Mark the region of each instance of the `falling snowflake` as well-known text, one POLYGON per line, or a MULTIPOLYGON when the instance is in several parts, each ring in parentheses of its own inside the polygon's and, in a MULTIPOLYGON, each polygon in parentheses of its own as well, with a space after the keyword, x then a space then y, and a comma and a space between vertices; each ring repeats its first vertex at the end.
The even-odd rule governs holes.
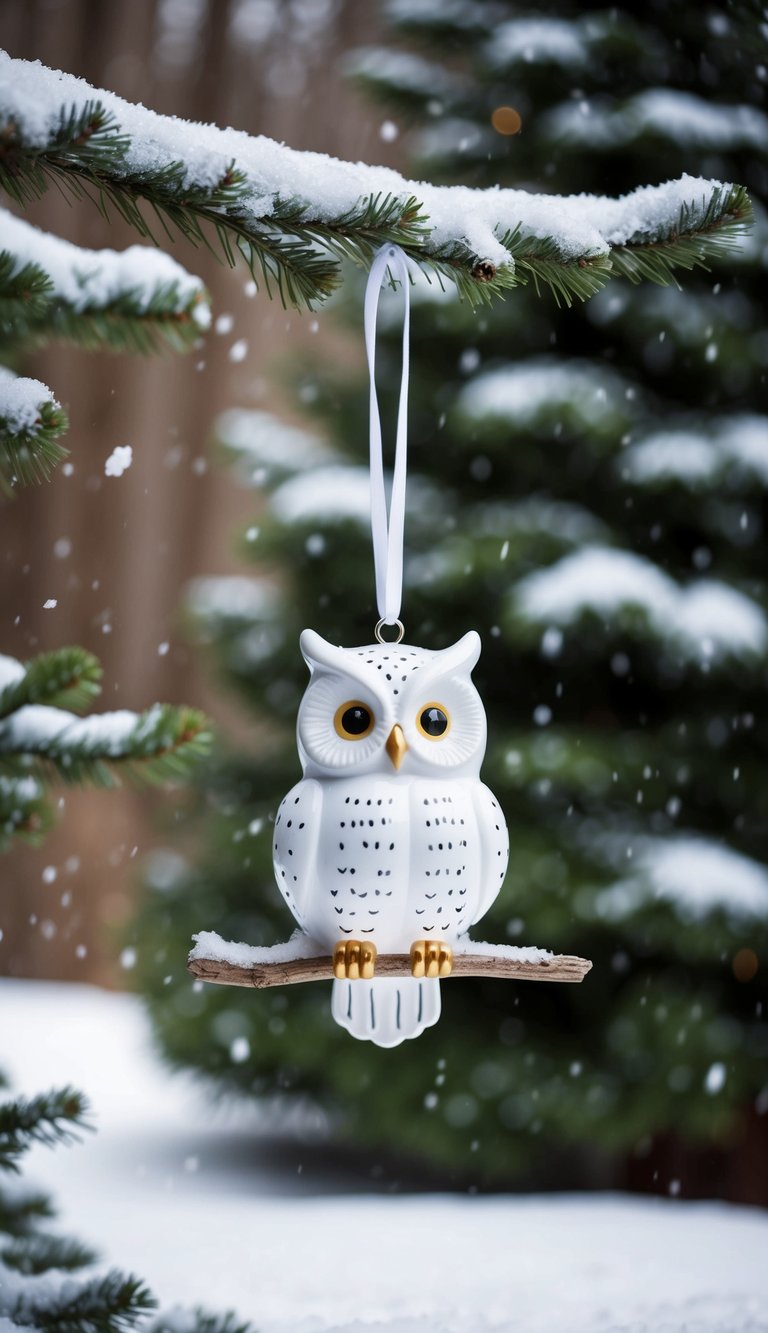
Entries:
POLYGON ((131 466, 133 457, 132 447, 128 445, 124 446, 116 446, 106 461, 104 469, 105 475, 119 477, 131 466))

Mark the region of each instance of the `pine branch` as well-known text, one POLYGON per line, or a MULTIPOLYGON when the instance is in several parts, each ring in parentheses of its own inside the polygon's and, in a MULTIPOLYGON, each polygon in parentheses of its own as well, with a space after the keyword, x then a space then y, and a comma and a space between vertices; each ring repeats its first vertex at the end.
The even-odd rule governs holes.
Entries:
POLYGON ((208 750, 211 739, 207 719, 193 709, 157 705, 143 714, 124 711, 79 718, 67 709, 88 707, 100 690, 101 666, 91 654, 78 647, 68 647, 40 655, 26 664, 0 655, 0 851, 17 836, 35 845, 54 823, 46 788, 54 778, 70 784, 116 785, 122 773, 138 783, 159 783, 184 779, 193 763, 208 750))
MULTIPOLYGON (((0 327, 10 327, 20 319, 24 321, 37 320, 43 316, 49 305, 53 287, 52 281, 39 264, 21 260, 6 249, 0 252, 0 327)), ((10 216, 0 212, 0 217, 10 216)))
POLYGON ((156 1307, 156 1301, 142 1281, 113 1270, 102 1277, 94 1278, 76 1287, 69 1281, 61 1287, 57 1299, 51 1299, 50 1289, 37 1295, 34 1287, 18 1296, 3 1310, 2 1289, 0 1289, 0 1312, 5 1313, 15 1323, 48 1333, 82 1333, 85 1327, 96 1333, 123 1333, 131 1330, 138 1318, 156 1307))
POLYGON ((159 783, 181 779, 187 775, 191 763, 207 752, 211 738, 207 719, 195 710, 167 705, 156 705, 142 715, 125 711, 79 718, 66 711, 43 706, 25 706, 0 722, 0 768, 18 777, 18 766, 22 761, 26 772, 47 782, 55 777, 71 785, 83 783, 110 788, 119 782, 118 771, 140 783, 159 783))
POLYGON ((674 268, 709 270, 710 261, 720 258, 736 248, 745 229, 753 220, 752 208, 746 189, 740 185, 715 188, 709 200, 698 206, 694 203, 682 205, 676 224, 662 230, 660 236, 652 237, 648 230, 634 233, 623 246, 614 247, 610 260, 615 273, 637 284, 644 280, 663 286, 671 284, 680 285, 674 272, 674 268))
POLYGON ((325 441, 303 429, 288 425, 272 414, 259 410, 231 409, 221 414, 215 422, 214 433, 220 454, 241 483, 248 486, 272 485, 304 471, 308 468, 341 461, 341 455, 325 441))
POLYGON ((410 120, 428 116, 430 106, 438 100, 443 111, 465 100, 471 87, 465 77, 448 70, 445 64, 432 61, 412 52, 378 46, 355 48, 342 59, 342 69, 349 80, 366 90, 370 97, 384 103, 390 110, 395 107, 399 115, 410 120))
POLYGON ((90 1128, 87 1118, 89 1108, 85 1097, 70 1086, 28 1099, 18 1098, 0 1105, 0 1170, 18 1171, 18 1160, 35 1142, 50 1146, 71 1141, 79 1136, 77 1132, 90 1128))
POLYGON ((0 366, 0 490, 11 496, 16 486, 42 482, 48 478, 56 465, 67 456, 67 451, 57 442, 68 428, 68 417, 46 386, 37 380, 15 376, 9 371, 0 366))
POLYGON ((430 50, 441 47, 446 41, 453 50, 458 40, 463 46, 481 36, 490 37, 499 28, 499 13, 494 4, 479 0, 468 6, 460 0, 447 0, 442 4, 426 3, 416 3, 412 0, 387 0, 386 10, 388 22, 397 32, 418 37, 429 43, 430 50))
POLYGON ((231 1311, 221 1315, 211 1313, 198 1307, 189 1311, 174 1309, 166 1315, 162 1314, 150 1324, 147 1333, 250 1333, 252 1325, 247 1321, 242 1321, 231 1311))
POLYGON ((187 351, 210 321, 209 303, 202 284, 162 251, 135 245, 123 252, 86 250, 37 229, 3 210, 0 220, 4 249, 0 256, 0 325, 5 327, 15 349, 21 344, 39 345, 53 338, 63 338, 91 348, 110 347, 115 350, 148 353, 165 346, 177 351, 187 351))
POLYGON ((12 775, 7 773, 0 775, 0 852, 5 851, 15 835, 31 845, 38 845, 53 825, 53 814, 42 781, 24 771, 12 775))
MULTIPOLYGON (((82 82, 4 56, 6 86, 0 94, 0 182, 21 205, 41 195, 54 182, 70 197, 90 197, 106 215, 111 207, 144 237, 157 243, 182 235, 232 264, 243 257, 251 272, 285 303, 307 308, 328 296, 340 282, 339 257, 366 265, 377 246, 394 241, 427 271, 456 282, 462 296, 478 304, 524 281, 551 290, 559 301, 587 298, 611 277, 631 270, 638 279, 646 262, 653 281, 672 281, 672 269, 696 265, 724 250, 714 234, 722 225, 717 184, 686 180, 636 192, 620 201, 528 195, 519 190, 454 190, 410 182, 387 169, 344 163, 210 126, 194 126, 133 107, 112 94, 92 89, 85 96, 82 82), (32 129, 25 128, 25 98, 33 94, 46 109, 48 128, 41 133, 39 114, 32 129), (702 229, 697 190, 711 214, 711 225, 702 229), (637 200, 649 219, 646 232, 636 231, 637 200), (612 218, 609 233, 600 232, 600 204, 612 218)), ((744 191, 740 214, 733 208, 728 226, 741 229, 748 221, 744 191)))
POLYGON ((17 1237, 0 1249, 0 1261, 8 1268, 27 1276, 34 1276, 52 1269, 74 1272, 96 1262, 97 1256, 95 1251, 73 1239, 40 1232, 28 1237, 17 1237))
POLYGON ((45 1195, 33 1192, 13 1193, 0 1191, 0 1233, 14 1237, 27 1237, 33 1234, 40 1220, 49 1220, 55 1215, 49 1198, 45 1195))
POLYGON ((94 656, 80 647, 73 646, 54 650, 40 655, 25 664, 15 663, 13 659, 0 657, 0 668, 5 667, 5 676, 14 675, 0 690, 0 720, 28 704, 44 704, 54 707, 80 710, 88 706, 99 693, 102 671, 100 664, 94 656))

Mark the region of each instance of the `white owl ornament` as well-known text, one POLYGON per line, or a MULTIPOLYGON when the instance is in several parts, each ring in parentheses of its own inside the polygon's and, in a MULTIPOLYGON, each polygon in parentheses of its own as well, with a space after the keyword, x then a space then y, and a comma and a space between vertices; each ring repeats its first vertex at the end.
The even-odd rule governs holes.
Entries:
POLYGON ((499 804, 479 777, 486 741, 486 718, 471 673, 480 653, 480 637, 472 630, 452 647, 437 652, 404 644, 400 615, 405 501, 409 310, 409 272, 403 251, 388 245, 375 258, 365 296, 365 332, 370 374, 371 514, 379 619, 374 645, 347 649, 331 644, 309 629, 300 638, 311 677, 299 709, 297 734, 304 777, 282 801, 274 827, 274 865, 277 883, 301 930, 334 958, 333 1017, 354 1036, 390 1048, 437 1022, 440 1011, 440 979, 451 972, 454 946, 485 913, 502 887, 508 860, 508 835, 499 804), (391 501, 387 512, 383 472, 381 429, 375 386, 375 324, 380 289, 388 270, 400 280, 404 297, 403 366, 391 501), (377 954, 409 954, 411 977, 376 977, 377 954), (398 639, 385 641, 384 625, 394 626, 398 639))
POLYGON ((472 629, 451 647, 436 651, 405 644, 401 620, 406 467, 406 406, 408 377, 409 275, 407 260, 399 248, 386 245, 374 259, 365 297, 365 330, 370 378, 371 521, 379 619, 373 644, 351 648, 336 646, 308 628, 299 642, 311 676, 298 711, 297 738, 303 776, 282 801, 275 819, 273 857, 277 883, 300 928, 289 942, 265 948, 223 940, 214 932, 199 932, 187 964, 194 977, 217 984, 260 987, 323 979, 333 965, 332 1017, 354 1037, 392 1048, 437 1022, 440 1014, 440 979, 452 974, 579 983, 591 968, 590 960, 532 948, 469 942, 468 932, 496 899, 506 875, 509 847, 505 821, 497 800, 479 778, 486 742, 486 715, 471 676, 480 652, 480 637, 472 629), (386 271, 399 279, 404 297, 403 364, 390 504, 385 495, 381 431, 374 377, 376 310, 386 271))
POLYGON ((304 777, 281 802, 274 829, 274 865, 278 885, 300 928, 334 958, 332 1016, 354 1036, 388 1048, 417 1035, 440 1018, 440 978, 451 972, 454 944, 485 914, 501 888, 508 862, 508 832, 499 804, 479 776, 486 740, 486 715, 470 674, 480 654, 480 637, 473 630, 451 647, 438 652, 387 641, 350 650, 330 644, 313 631, 305 629, 300 644, 311 675, 298 715, 298 745, 304 777), (412 977, 376 979, 376 953, 410 954, 412 977))

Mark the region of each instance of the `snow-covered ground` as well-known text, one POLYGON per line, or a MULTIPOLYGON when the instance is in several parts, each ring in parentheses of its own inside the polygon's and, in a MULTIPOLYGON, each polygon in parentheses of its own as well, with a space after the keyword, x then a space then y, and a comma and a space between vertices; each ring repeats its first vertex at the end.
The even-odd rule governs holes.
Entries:
POLYGON ((147 1024, 136 999, 73 986, 4 981, 0 983, 0 1062, 19 1089, 32 1092, 52 1083, 74 1082, 90 1095, 99 1127, 98 1136, 70 1149, 34 1150, 27 1171, 57 1194, 64 1226, 99 1245, 109 1260, 144 1275, 165 1305, 201 1303, 214 1309, 234 1308, 262 1333, 348 1333, 363 1329, 418 1333, 696 1333, 768 1333, 768 1215, 752 1209, 615 1196, 481 1197, 362 1194, 336 1180, 325 1193, 316 1174, 300 1174, 275 1158, 251 1109, 211 1109, 190 1079, 169 1076, 152 1052, 147 1024))

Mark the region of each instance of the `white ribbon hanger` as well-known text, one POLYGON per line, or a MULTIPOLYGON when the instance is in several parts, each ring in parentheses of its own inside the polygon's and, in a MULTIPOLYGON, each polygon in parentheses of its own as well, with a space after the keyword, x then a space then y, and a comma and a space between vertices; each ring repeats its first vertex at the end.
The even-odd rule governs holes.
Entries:
POLYGON ((404 628, 399 618, 402 599, 405 503, 407 460, 407 405, 409 374, 410 283, 407 258, 397 245, 387 244, 379 250, 373 262, 366 287, 364 306, 364 330, 370 381, 370 473, 371 519, 377 602, 380 618, 374 630, 379 642, 400 642, 404 634, 404 628), (388 513, 385 493, 381 420, 375 384, 375 359, 376 325, 380 293, 388 271, 401 282, 404 300, 402 354, 402 371, 396 430, 395 455, 390 504, 388 513), (385 641, 381 631, 385 625, 397 627, 398 638, 385 641))

